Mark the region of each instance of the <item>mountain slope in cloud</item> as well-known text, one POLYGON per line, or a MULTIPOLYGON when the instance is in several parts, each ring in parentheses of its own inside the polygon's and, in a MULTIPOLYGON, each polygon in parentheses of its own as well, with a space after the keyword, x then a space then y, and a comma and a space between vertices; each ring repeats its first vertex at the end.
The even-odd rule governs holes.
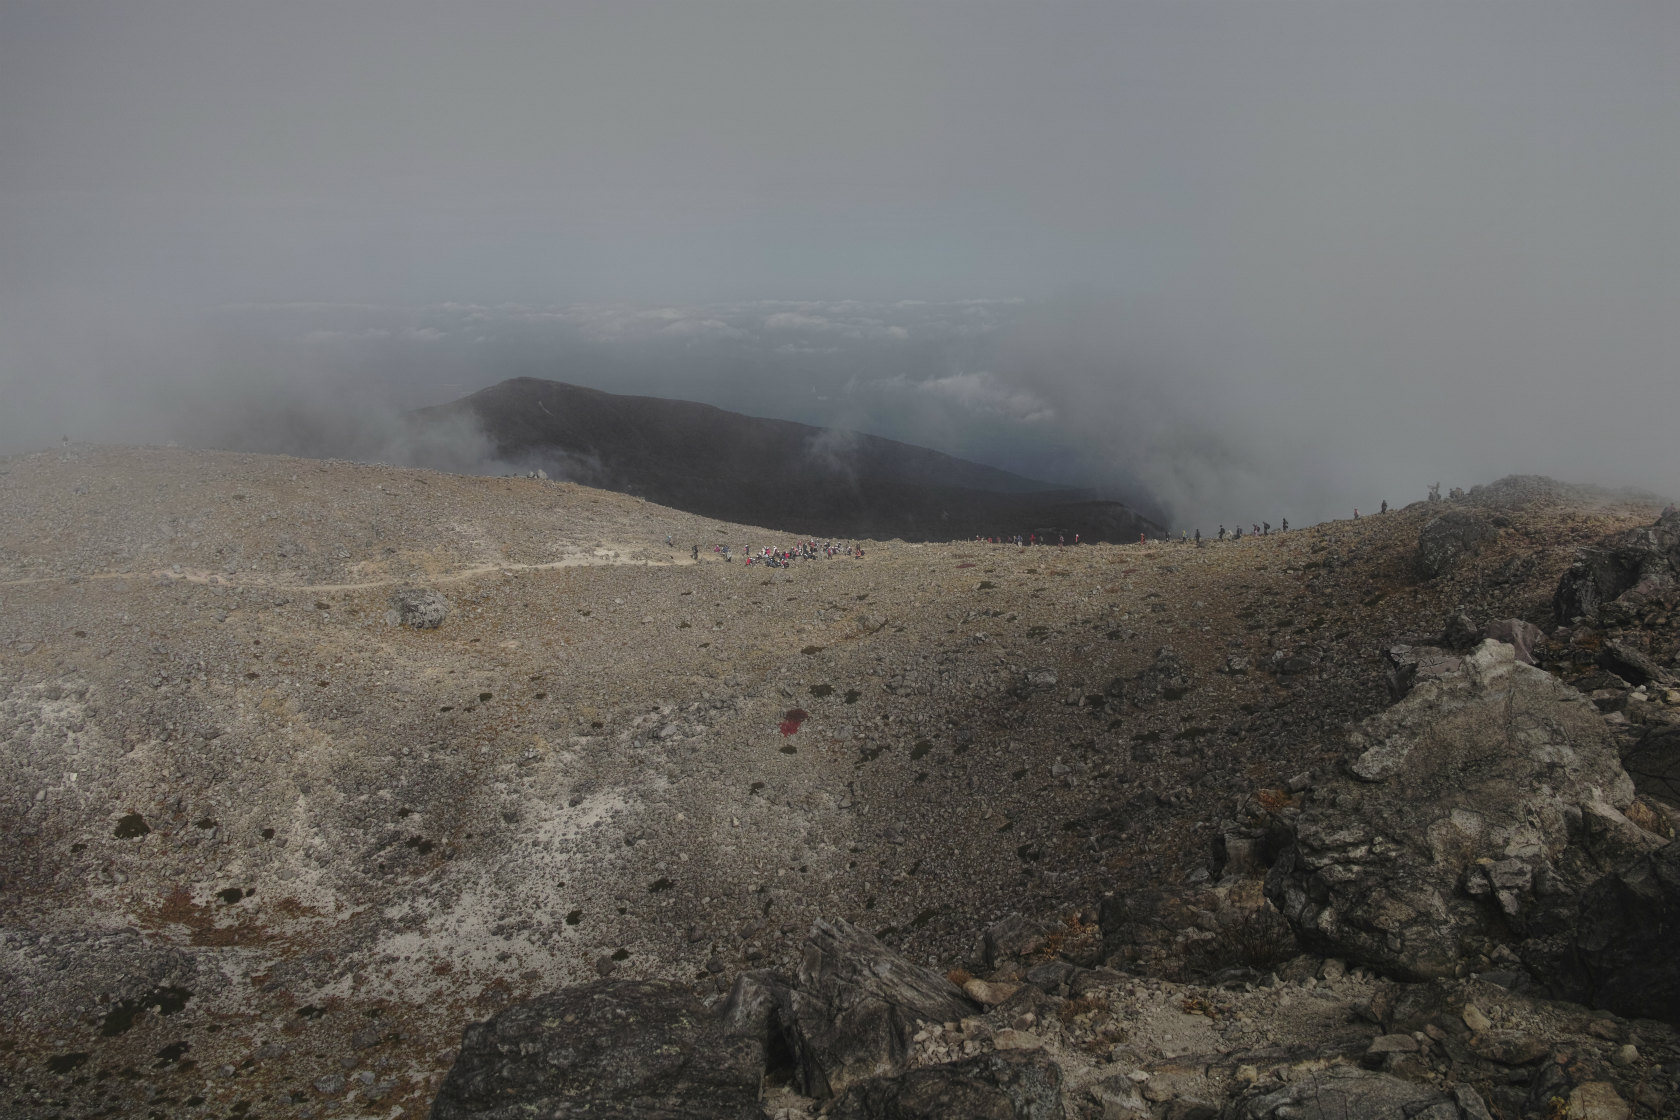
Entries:
POLYGON ((412 420, 421 429, 473 419, 503 460, 593 486, 617 490, 705 516, 819 536, 943 540, 1050 529, 1088 540, 1127 540, 1160 527, 1131 508, 1090 492, 1063 489, 913 445, 859 433, 744 415, 693 402, 614 394, 554 381, 516 377, 452 403, 416 412, 412 420))

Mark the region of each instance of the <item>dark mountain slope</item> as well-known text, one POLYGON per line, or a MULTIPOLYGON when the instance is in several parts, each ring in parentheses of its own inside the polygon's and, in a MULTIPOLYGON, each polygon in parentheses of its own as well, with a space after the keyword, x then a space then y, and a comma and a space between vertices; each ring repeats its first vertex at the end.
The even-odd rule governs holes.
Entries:
POLYGON ((864 434, 742 415, 699 403, 617 394, 546 380, 522 378, 505 381, 450 404, 417 412, 418 425, 474 418, 505 460, 591 485, 621 491, 700 515, 822 536, 934 540, 1051 529, 1088 540, 1129 540, 1159 527, 1127 506, 1081 491, 1053 489, 1046 484, 916 446, 864 434))

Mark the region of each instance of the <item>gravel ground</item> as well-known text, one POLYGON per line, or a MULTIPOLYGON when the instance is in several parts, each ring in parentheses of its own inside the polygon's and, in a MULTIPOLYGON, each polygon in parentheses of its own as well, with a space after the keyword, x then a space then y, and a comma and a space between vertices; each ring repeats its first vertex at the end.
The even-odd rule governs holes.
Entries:
MULTIPOLYGON (((1218 885, 1209 857, 1227 822, 1337 756, 1346 727, 1387 705, 1382 648, 1437 632, 1448 614, 1541 621, 1574 547, 1652 518, 1647 504, 1515 494, 1495 538, 1440 579, 1419 582, 1410 555, 1432 505, 1238 542, 1046 548, 865 542, 865 555, 750 568, 709 550, 790 542, 770 529, 718 524, 621 495, 564 484, 192 450, 74 447, 0 462, 0 817, 10 858, 0 868, 0 1068, 11 1115, 423 1116, 465 1024, 526 996, 597 975, 682 978, 715 995, 744 967, 789 966, 813 917, 846 916, 942 970, 973 964, 975 932, 1013 910, 1096 922, 1106 900, 1155 889, 1214 907, 1258 903, 1255 882, 1218 885), (440 628, 414 631, 385 621, 393 592, 435 587, 451 604, 440 628)), ((1195 979, 1183 932, 1101 947, 1165 982, 1195 979)))

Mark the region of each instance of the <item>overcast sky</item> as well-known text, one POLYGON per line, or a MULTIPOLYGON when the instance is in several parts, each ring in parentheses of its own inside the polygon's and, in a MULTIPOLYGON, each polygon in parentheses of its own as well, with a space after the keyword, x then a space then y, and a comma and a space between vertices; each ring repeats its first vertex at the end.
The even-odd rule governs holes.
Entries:
POLYGON ((698 399, 762 414, 861 427, 1043 476, 1152 493, 1180 522, 1316 519, 1522 471, 1680 492, 1680 5, 1600 3, 889 3, 201 3, 0 0, 0 451, 56 438, 191 438, 204 401, 271 400, 293 393, 426 404, 521 372, 698 399))

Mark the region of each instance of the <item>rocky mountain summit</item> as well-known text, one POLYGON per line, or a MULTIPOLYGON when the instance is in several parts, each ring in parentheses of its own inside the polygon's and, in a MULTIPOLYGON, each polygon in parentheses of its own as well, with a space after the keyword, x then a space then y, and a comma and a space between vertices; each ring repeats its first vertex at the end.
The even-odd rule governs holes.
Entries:
POLYGON ((1675 517, 1644 501, 1520 479, 1366 518, 1240 541, 1053 548, 867 541, 864 554, 748 568, 713 551, 792 539, 577 485, 225 453, 77 447, 0 462, 0 811, 10 858, 0 872, 0 1101, 15 1116, 1340 1117, 1644 1117, 1676 1114, 1680 1058, 1673 938, 1680 886, 1680 661, 1675 517), (1483 527, 1431 572, 1418 563, 1432 523, 1455 512, 1483 527))

